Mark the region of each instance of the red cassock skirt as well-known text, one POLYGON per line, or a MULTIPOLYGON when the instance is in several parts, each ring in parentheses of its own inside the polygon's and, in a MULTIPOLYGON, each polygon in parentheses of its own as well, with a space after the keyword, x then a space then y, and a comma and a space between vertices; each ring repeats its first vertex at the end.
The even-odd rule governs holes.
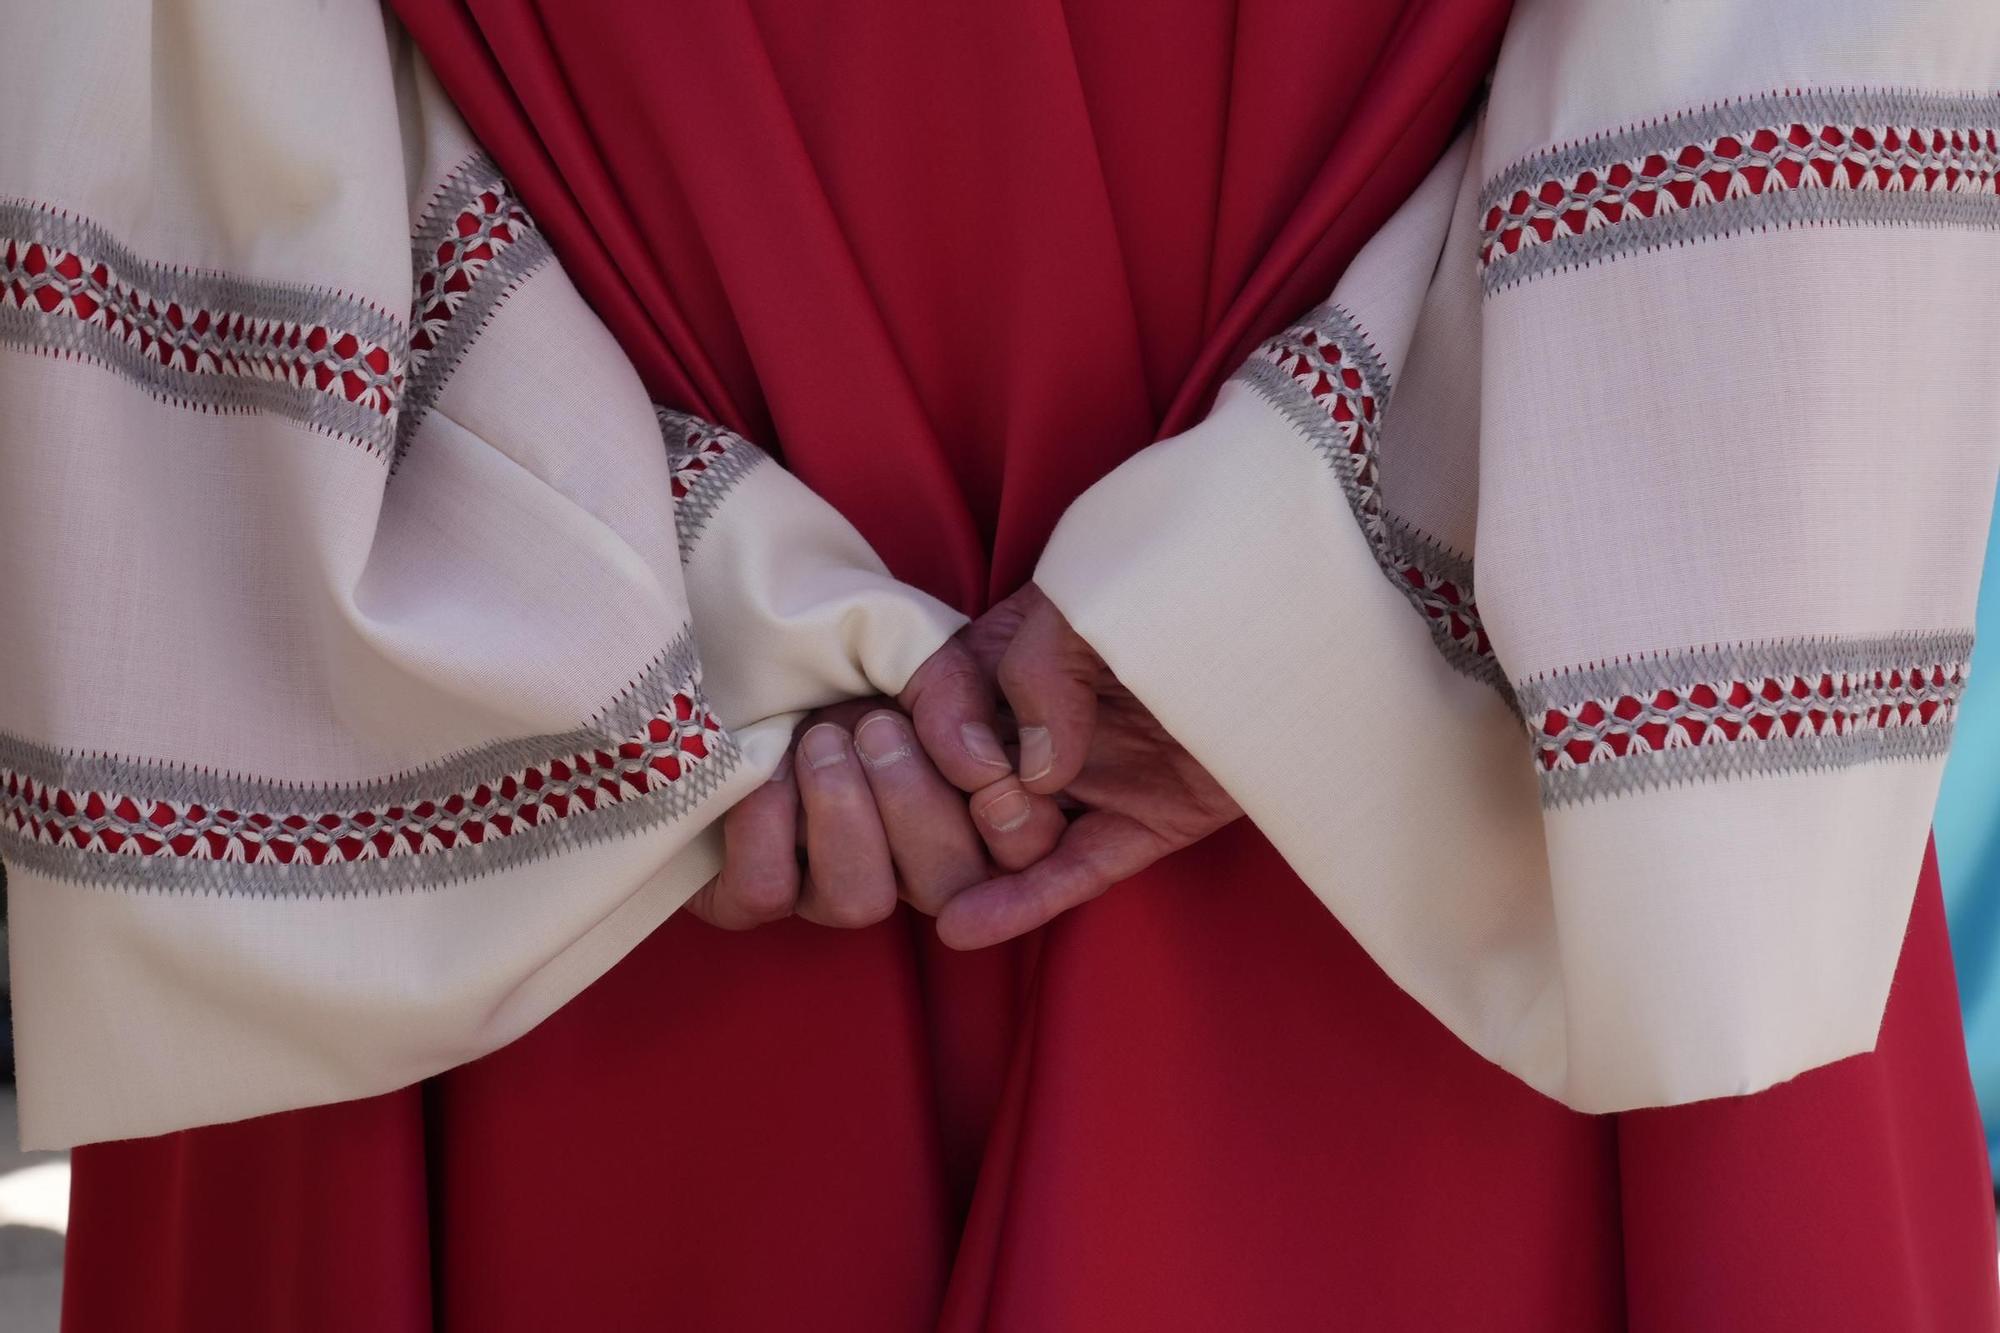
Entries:
POLYGON ((981 1092, 943 1086, 968 1053, 935 1048, 936 963, 909 920, 846 936, 794 924, 734 937, 677 917, 604 979, 530 1035, 479 1063, 390 1096, 78 1151, 64 1315, 71 1333, 473 1329, 916 1330, 1478 1330, 1502 1333, 1855 1329, 1963 1333, 1996 1327, 1994 1234, 1936 880, 1926 871, 1879 1048, 1755 1097, 1597 1119, 1565 1111, 1471 1054, 1385 977, 1251 830, 1239 827, 1151 871, 1048 931, 1019 987, 1014 1040, 984 1149, 939 1127, 981 1092))
MULTIPOLYGON (((1604 1118, 1570 1113, 1469 1052, 1385 977, 1251 827, 1240 822, 1012 947, 953 956, 913 917, 846 934, 793 923, 732 936, 679 916, 535 1032, 483 1060, 390 1096, 77 1151, 64 1316, 69 1331, 322 1329, 1087 1330, 1939 1330, 2000 1329, 1992 1208, 1934 869, 1926 866, 1878 1049, 1756 1096, 1604 1118)), ((1249 346, 1325 296, 1342 267, 1434 161, 1491 61, 1505 0, 1326 0, 1315 6, 1201 0, 941 5, 912 1, 397 0, 408 27, 658 397, 759 438, 856 523, 899 574, 972 612, 1020 584, 1068 500, 1149 440, 1186 427, 1249 346)))

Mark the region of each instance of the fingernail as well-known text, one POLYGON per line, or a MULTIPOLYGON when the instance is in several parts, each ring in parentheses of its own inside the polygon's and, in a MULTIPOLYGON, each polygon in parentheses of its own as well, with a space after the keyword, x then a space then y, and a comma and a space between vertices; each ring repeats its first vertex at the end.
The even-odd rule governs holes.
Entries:
POLYGON ((999 832, 1011 832, 1026 823, 1031 814, 1031 807, 1028 797, 1020 791, 1010 791, 993 799, 980 808, 979 815, 990 827, 999 832))
POLYGON ((1052 741, 1047 727, 1025 726, 1019 730, 1020 748, 1020 773, 1023 781, 1034 781, 1044 776, 1051 770, 1053 763, 1052 741))
POLYGON ((1000 768, 1010 767, 1005 753, 996 735, 990 727, 981 722, 969 722, 961 725, 961 736, 964 747, 971 756, 983 763, 1000 768))
POLYGON ((872 768, 884 768, 909 757, 912 751, 908 735, 899 720, 887 714, 875 714, 863 721, 855 735, 855 742, 863 760, 872 768))
POLYGON ((847 755, 845 738, 840 728, 830 723, 821 723, 809 729, 801 741, 799 749, 809 768, 816 770, 845 762, 847 755))
POLYGON ((792 762, 790 752, 788 751, 780 755, 774 768, 767 781, 771 783, 783 782, 791 776, 792 762))

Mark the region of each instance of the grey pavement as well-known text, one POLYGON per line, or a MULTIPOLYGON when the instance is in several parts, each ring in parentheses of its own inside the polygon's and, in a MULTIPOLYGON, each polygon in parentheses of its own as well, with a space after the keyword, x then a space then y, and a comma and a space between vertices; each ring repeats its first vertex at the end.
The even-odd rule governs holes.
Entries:
POLYGON ((59 1321, 64 1238, 67 1213, 68 1159, 63 1153, 23 1153, 18 1149, 17 1110, 13 1087, 0 1088, 0 1329, 8 1333, 56 1333, 59 1321))

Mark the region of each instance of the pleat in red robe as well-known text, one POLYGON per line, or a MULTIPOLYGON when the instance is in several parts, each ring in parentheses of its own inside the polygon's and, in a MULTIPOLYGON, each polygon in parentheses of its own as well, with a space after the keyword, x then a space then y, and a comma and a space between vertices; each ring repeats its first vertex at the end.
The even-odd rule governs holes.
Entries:
MULTIPOLYGON (((1601 1119, 1572 1114, 1471 1054, 1384 976, 1251 828, 1241 824, 1164 863, 1015 948, 952 956, 911 918, 848 935, 792 924, 729 937, 681 916, 538 1030, 488 1059, 384 1098, 78 1152, 66 1304, 72 1333, 116 1329, 991 1329, 1952 1330, 1996 1327, 1992 1218, 1934 876, 1926 871, 1879 1049, 1755 1097, 1601 1119)), ((1188 424, 1250 346, 1323 297, 1346 262, 1428 168, 1464 113, 1506 18, 1503 0, 1266 5, 1205 0, 1005 4, 398 0, 405 22, 658 398, 760 439, 852 519, 900 575, 973 612, 1019 585, 1069 500, 1135 450, 1188 424)))

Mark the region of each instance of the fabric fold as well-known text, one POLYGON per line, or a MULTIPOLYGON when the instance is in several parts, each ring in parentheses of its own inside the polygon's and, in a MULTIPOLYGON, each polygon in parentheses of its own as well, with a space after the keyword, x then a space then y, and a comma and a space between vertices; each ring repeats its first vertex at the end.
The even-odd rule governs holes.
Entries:
POLYGON ((1478 1052, 1575 1108, 1601 1113, 1752 1092, 1875 1045, 1969 658, 1978 562, 1996 464, 1991 385, 1945 368, 2000 349, 1989 274, 2000 224, 2000 101, 1935 78, 1895 92, 1805 86, 1621 124, 1621 91, 1589 85, 1578 138, 1500 160, 1491 128, 1528 135, 1552 72, 1603 34, 1578 27, 1553 45, 1507 47, 1479 136, 1469 134, 1347 271, 1328 301, 1253 353, 1201 425, 1142 454, 1089 492, 1064 519, 1036 576, 1117 673, 1206 764, 1387 972, 1478 1052), (1254 683, 1254 701, 1218 709, 1214 682, 1254 683), (1883 330, 1913 359, 1881 364, 1883 330), (1881 447, 1886 420, 1900 422, 1892 460, 1881 447))
MULTIPOLYGON (((963 618, 891 578, 855 529, 738 435, 653 405, 620 349, 573 289, 507 179, 475 148, 421 63, 371 8, 344 6, 316 17, 229 15, 248 31, 189 33, 217 58, 257 50, 261 79, 286 69, 400 89, 396 112, 328 147, 309 201, 275 195, 246 215, 232 187, 141 206, 103 193, 92 162, 43 175, 17 155, 0 156, 0 188, 42 188, 0 209, 0 391, 9 419, 0 448, 0 622, 36 630, 0 642, 0 854, 7 858, 24 1139, 39 1147, 139 1135, 389 1091, 490 1051, 520 1035, 599 976, 695 892, 717 867, 716 818, 773 769, 802 710, 858 694, 894 693, 963 618), (254 252, 257 277, 233 271, 237 251, 254 252), (381 293, 400 274, 400 309, 381 293)), ((236 120, 194 115, 131 123, 169 158, 210 158, 213 173, 263 170, 222 157, 236 120)), ((123 52, 147 34, 101 31, 91 41, 123 52)))

